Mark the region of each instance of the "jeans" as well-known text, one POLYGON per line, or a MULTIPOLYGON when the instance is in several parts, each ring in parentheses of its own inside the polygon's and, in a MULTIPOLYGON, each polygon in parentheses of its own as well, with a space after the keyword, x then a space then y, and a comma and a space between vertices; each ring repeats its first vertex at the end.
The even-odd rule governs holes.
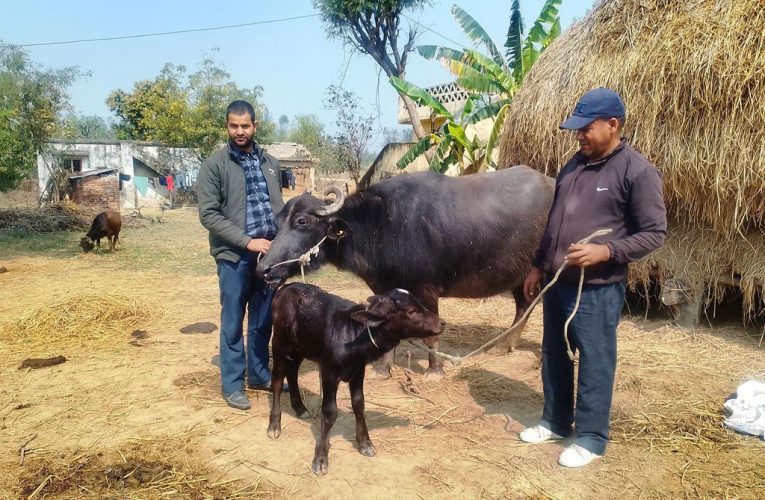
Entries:
POLYGON ((609 438, 609 421, 616 365, 616 332, 624 302, 625 284, 621 282, 605 285, 592 285, 583 287, 579 308, 568 328, 571 349, 579 352, 579 368, 575 404, 574 395, 574 364, 568 357, 563 336, 564 325, 574 306, 578 287, 557 282, 544 296, 544 331, 542 347, 542 376, 544 396, 544 407, 541 425, 564 437, 572 433, 571 426, 575 423, 576 438, 575 443, 596 454, 603 455, 609 438))
POLYGON ((249 253, 236 263, 221 259, 217 261, 217 272, 219 280, 221 309, 220 348, 220 365, 223 393, 227 394, 244 389, 245 371, 248 383, 252 385, 267 384, 272 378, 268 367, 269 359, 268 345, 271 337, 272 325, 271 304, 274 292, 255 273, 257 254, 249 253), (247 339, 245 352, 243 333, 243 323, 247 311, 247 339))

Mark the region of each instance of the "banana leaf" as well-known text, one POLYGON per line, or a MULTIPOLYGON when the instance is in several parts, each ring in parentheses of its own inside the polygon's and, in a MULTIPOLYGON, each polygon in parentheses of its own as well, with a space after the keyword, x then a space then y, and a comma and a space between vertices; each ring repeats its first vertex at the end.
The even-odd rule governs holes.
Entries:
POLYGON ((391 76, 389 81, 397 91, 411 98, 420 105, 429 107, 439 114, 451 119, 452 117, 451 113, 444 107, 442 103, 425 90, 404 80, 394 76, 391 76))
POLYGON ((397 162, 396 165, 399 169, 403 169, 416 160, 416 158, 425 153, 433 144, 437 142, 438 137, 433 134, 428 134, 412 146, 409 149, 397 162))
POLYGON ((452 8, 452 13, 456 20, 460 25, 463 31, 477 46, 484 45, 494 61, 500 66, 506 68, 506 64, 503 57, 489 36, 480 24, 465 11, 455 4, 452 8))
POLYGON ((510 104, 505 104, 497 114, 490 134, 486 148, 486 157, 489 163, 496 168, 496 165, 492 158, 492 153, 497 143, 499 135, 502 131, 510 104))
POLYGON ((441 140, 436 149, 430 164, 430 169, 439 172, 445 172, 448 167, 448 163, 446 161, 448 157, 447 153, 451 151, 452 147, 452 137, 446 134, 441 140))
POLYGON ((480 108, 468 117, 465 123, 468 124, 473 124, 485 119, 496 117, 503 107, 509 104, 512 100, 512 98, 507 98, 492 102, 480 108))

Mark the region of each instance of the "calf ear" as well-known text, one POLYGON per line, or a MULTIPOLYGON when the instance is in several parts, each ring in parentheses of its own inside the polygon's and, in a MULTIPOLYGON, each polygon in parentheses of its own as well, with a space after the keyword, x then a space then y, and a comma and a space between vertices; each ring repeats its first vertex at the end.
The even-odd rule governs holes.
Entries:
POLYGON ((360 323, 368 327, 376 327, 380 325, 384 322, 384 318, 379 317, 375 312, 367 310, 359 310, 351 313, 351 319, 360 323))
POLYGON ((346 235, 348 230, 348 224, 344 220, 340 219, 333 219, 327 222, 327 237, 333 240, 338 240, 346 235))

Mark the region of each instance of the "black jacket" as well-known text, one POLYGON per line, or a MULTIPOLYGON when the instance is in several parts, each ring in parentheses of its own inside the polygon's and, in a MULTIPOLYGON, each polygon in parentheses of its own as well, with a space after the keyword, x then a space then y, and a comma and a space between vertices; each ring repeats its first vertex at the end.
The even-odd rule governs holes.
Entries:
MULTIPOLYGON (((611 260, 585 268, 585 284, 605 284, 626 280, 628 263, 640 259, 661 246, 665 240, 667 227, 662 180, 657 168, 623 139, 620 144, 608 157, 591 163, 581 153, 577 153, 563 168, 557 178, 555 195, 544 233, 533 259, 532 264, 546 273, 554 273, 562 263, 570 245, 588 236, 598 229, 611 228, 613 233, 592 240, 593 243, 606 243, 611 251, 611 260)), ((560 276, 563 282, 578 283, 579 268, 570 267, 560 276)))

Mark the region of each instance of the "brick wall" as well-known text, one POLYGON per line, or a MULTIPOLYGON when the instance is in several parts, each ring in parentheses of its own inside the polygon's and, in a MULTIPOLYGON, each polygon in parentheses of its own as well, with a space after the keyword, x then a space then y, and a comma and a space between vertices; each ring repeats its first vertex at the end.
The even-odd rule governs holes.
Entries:
POLYGON ((94 175, 71 180, 71 191, 70 196, 73 201, 83 206, 103 211, 109 209, 120 211, 120 203, 119 182, 116 172, 103 175, 94 175))

